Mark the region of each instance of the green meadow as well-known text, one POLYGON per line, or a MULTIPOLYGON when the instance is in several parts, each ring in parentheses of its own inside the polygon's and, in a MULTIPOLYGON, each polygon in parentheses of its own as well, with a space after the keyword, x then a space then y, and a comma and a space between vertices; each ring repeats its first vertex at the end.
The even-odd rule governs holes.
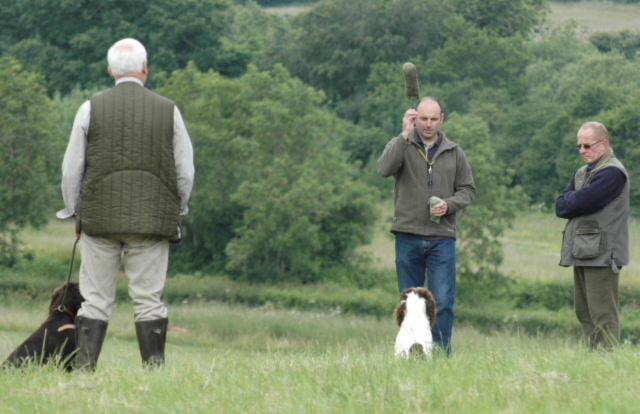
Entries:
MULTIPOLYGON (((550 332, 524 333, 515 328, 489 331, 461 321, 456 330, 454 357, 438 355, 429 360, 397 360, 392 352, 396 329, 392 315, 395 293, 388 293, 388 315, 372 316, 333 309, 288 307, 274 301, 252 306, 209 299, 206 294, 198 294, 171 301, 170 326, 181 329, 168 332, 167 363, 161 370, 149 371, 141 368, 130 303, 120 300, 111 323, 96 373, 65 373, 52 367, 31 367, 23 371, 9 369, 0 374, 0 413, 68 413, 79 412, 106 413, 405 413, 640 413, 637 403, 640 378, 640 351, 629 342, 612 352, 590 352, 580 345, 577 333, 550 332)), ((557 251, 563 222, 546 213, 531 212, 522 215, 505 235, 506 259, 502 269, 527 279, 569 277, 569 270, 557 267, 557 251)), ((45 319, 46 300, 19 294, 4 295, 0 311, 0 359, 4 357, 45 319)), ((44 229, 25 233, 26 243, 38 254, 68 261, 73 241, 73 228, 71 223, 53 223, 44 229)), ((387 254, 393 243, 381 218, 379 235, 369 249, 382 269, 393 265, 387 254)), ((186 276, 177 276, 166 290, 199 289, 202 285, 186 276)), ((232 285, 213 289, 235 289, 237 295, 252 294, 250 286, 232 285)), ((636 283, 635 265, 626 270, 625 283, 636 283)), ((573 318, 569 310, 562 311, 563 318, 573 318)), ((340 292, 347 299, 349 292, 340 292)))
MULTIPOLYGON (((455 356, 436 355, 432 360, 397 360, 392 353, 395 328, 390 319, 247 307, 203 302, 171 306, 171 323, 189 332, 169 332, 166 364, 161 370, 149 371, 141 369, 129 305, 120 304, 111 323, 97 372, 68 374, 52 368, 31 367, 24 371, 7 370, 0 375, 0 413, 115 413, 387 413, 638 413, 638 383, 640 379, 640 354, 636 347, 626 345, 613 352, 590 352, 576 344, 575 338, 534 337, 512 333, 482 334, 467 325, 457 330, 455 356)), ((36 306, 21 306, 15 301, 0 308, 0 354, 5 355, 28 331, 43 314, 36 306)))

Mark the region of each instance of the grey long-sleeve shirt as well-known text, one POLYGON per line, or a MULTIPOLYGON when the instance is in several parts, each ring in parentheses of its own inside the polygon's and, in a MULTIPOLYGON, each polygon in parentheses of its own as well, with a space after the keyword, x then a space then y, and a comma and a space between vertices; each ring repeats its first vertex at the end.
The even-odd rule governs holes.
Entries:
MULTIPOLYGON (((80 193, 86 160, 87 136, 90 124, 91 106, 89 100, 81 105, 76 115, 62 165, 62 192, 65 208, 57 212, 56 216, 61 219, 69 218, 77 213, 80 200, 80 193)), ((174 110, 174 154, 179 192, 181 199, 181 215, 188 214, 188 201, 192 191, 195 173, 193 148, 185 125, 177 105, 174 110)), ((116 84, 124 82, 135 82, 144 87, 143 83, 138 79, 133 77, 125 77, 117 80, 116 84)))

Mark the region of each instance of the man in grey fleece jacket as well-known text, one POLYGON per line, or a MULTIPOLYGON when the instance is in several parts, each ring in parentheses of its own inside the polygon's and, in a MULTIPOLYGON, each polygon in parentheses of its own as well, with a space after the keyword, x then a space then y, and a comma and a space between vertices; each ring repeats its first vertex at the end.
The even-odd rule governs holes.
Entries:
POLYGON ((439 100, 430 97, 421 98, 416 109, 407 110, 404 116, 402 133, 388 143, 376 166, 383 177, 393 176, 395 180, 395 216, 391 231, 396 237, 396 266, 400 291, 412 287, 426 287, 433 292, 438 303, 438 321, 432 332, 435 342, 442 346, 449 355, 452 351, 451 340, 454 326, 457 268, 457 213, 475 200, 476 191, 471 168, 463 151, 456 143, 448 139, 440 129, 446 118, 439 100))

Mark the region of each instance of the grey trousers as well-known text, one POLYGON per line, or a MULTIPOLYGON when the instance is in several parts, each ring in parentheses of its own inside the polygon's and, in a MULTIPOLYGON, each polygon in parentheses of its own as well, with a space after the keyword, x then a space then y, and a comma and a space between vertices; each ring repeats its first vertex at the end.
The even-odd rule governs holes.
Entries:
POLYGON ((108 321, 113 311, 121 265, 124 257, 126 275, 129 280, 129 294, 133 301, 135 321, 146 321, 167 318, 168 310, 161 299, 165 285, 168 267, 169 244, 166 239, 142 236, 92 237, 83 233, 81 239, 81 247, 82 261, 80 271, 80 290, 85 300, 77 315, 88 318, 108 321))
POLYGON ((610 348, 620 343, 619 302, 619 272, 615 272, 609 267, 585 267, 575 266, 574 271, 575 299, 575 311, 578 319, 582 326, 585 340, 588 346, 593 349, 602 348, 610 348))

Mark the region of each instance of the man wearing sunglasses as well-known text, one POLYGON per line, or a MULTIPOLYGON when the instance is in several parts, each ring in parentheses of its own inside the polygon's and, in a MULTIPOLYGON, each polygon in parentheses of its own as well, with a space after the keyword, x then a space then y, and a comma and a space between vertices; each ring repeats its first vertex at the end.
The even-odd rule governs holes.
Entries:
POLYGON ((622 267, 629 264, 629 219, 630 209, 629 198, 630 188, 628 172, 616 157, 610 145, 610 136, 604 124, 588 121, 579 130, 577 136, 579 153, 587 164, 579 169, 556 201, 556 216, 569 219, 565 229, 560 266, 574 266, 575 308, 577 317, 582 326, 585 340, 590 349, 611 348, 620 342, 619 308, 619 274, 622 267))

